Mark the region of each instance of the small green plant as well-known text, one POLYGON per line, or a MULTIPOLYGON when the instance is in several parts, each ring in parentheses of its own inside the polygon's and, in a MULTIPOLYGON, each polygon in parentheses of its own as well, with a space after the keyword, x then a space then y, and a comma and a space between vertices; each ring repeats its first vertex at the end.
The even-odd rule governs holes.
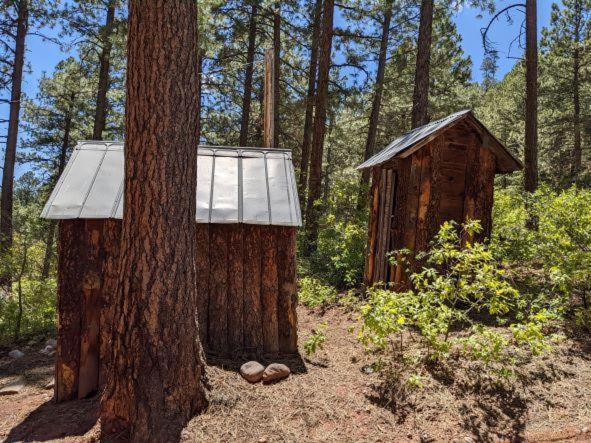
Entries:
POLYGON ((311 356, 315 354, 318 349, 322 350, 326 339, 326 331, 328 327, 327 323, 321 323, 317 328, 313 329, 311 334, 304 343, 304 350, 307 356, 311 356))
POLYGON ((300 287, 298 296, 301 303, 310 308, 314 308, 320 306, 327 306, 336 302, 338 293, 336 289, 330 286, 322 284, 318 279, 311 277, 304 277, 299 281, 300 287))

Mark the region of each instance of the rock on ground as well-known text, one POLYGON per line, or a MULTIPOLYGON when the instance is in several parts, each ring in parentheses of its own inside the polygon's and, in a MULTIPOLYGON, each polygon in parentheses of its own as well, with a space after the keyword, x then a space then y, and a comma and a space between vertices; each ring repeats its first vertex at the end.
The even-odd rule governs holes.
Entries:
POLYGON ((22 358, 24 355, 24 353, 17 349, 10 351, 8 355, 9 355, 10 358, 17 359, 22 358))
POLYGON ((49 338, 46 342, 46 346, 51 346, 52 348, 56 348, 57 346, 57 340, 52 338, 49 338))
POLYGON ((21 379, 17 379, 17 380, 10 382, 0 389, 0 396, 7 395, 11 395, 19 393, 24 387, 24 383, 21 379))
POLYGON ((250 361, 245 363, 241 366, 240 371, 242 377, 251 383, 256 383, 260 381, 263 377, 263 373, 266 369, 261 364, 256 361, 250 361))
POLYGON ((264 382, 268 382, 280 380, 285 378, 290 375, 290 369, 286 365, 277 363, 272 363, 265 369, 262 377, 264 382))

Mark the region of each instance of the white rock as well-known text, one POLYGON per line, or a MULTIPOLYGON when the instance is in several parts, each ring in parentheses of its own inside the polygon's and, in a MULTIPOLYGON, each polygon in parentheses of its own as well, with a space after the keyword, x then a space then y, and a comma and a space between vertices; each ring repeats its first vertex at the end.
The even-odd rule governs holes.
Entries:
POLYGON ((52 355, 55 351, 54 347, 47 345, 48 346, 44 346, 46 347, 39 352, 46 355, 52 355))
POLYGON ((46 341, 46 346, 51 346, 52 348, 56 348, 57 346, 57 340, 55 339, 51 338, 46 341))
POLYGON ((23 357, 24 355, 24 353, 17 349, 10 351, 8 355, 12 358, 15 359, 19 359, 23 357))
POLYGON ((20 379, 14 381, 7 384, 0 389, 0 396, 7 395, 13 395, 18 393, 24 388, 24 384, 22 380, 20 379))

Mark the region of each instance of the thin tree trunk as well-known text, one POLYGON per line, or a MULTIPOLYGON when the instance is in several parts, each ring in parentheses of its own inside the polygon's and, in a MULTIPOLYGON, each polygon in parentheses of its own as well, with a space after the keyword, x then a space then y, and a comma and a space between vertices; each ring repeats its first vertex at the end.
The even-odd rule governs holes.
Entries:
POLYGON ((306 107, 303 132, 303 139, 300 164, 299 185, 299 191, 300 205, 304 206, 307 184, 311 142, 312 138, 312 128, 314 113, 314 105, 316 88, 318 55, 318 42, 320 30, 320 23, 322 11, 322 0, 316 0, 313 15, 313 27, 310 52, 310 60, 306 101, 306 107))
POLYGON ((23 300, 22 281, 24 274, 26 266, 28 253, 28 245, 25 241, 23 255, 17 281, 18 303, 18 307, 17 318, 15 326, 14 336, 14 340, 18 341, 20 338, 21 327, 23 314, 23 300))
POLYGON ((281 1, 276 1, 274 6, 273 15, 273 44, 274 66, 274 113, 273 117, 274 121, 273 146, 275 148, 279 148, 280 118, 279 120, 280 93, 281 88, 280 79, 280 74, 281 68, 280 64, 281 42, 281 1))
MULTIPOLYGON (((392 1, 386 6, 383 19, 377 72, 369 124, 364 156, 364 160, 369 159, 373 154, 375 149, 376 137, 384 83, 385 69, 387 54, 390 25, 393 11, 393 3, 392 1)), ((369 179, 371 171, 365 168, 362 172, 357 207, 359 211, 367 205, 369 179)))
MULTIPOLYGON (((47 235, 45 243, 45 251, 41 275, 41 279, 46 280, 49 275, 51 264, 51 262, 54 252, 55 233, 57 226, 57 222, 54 220, 50 220, 47 231, 47 235)), ((65 117, 64 134, 58 160, 58 168, 52 180, 52 184, 51 188, 53 188, 63 171, 65 166, 68 149, 70 145, 70 135, 72 119, 70 112, 65 117)))
POLYGON ((182 429, 193 415, 207 406, 204 359, 198 332, 195 255, 195 202, 197 147, 197 25, 196 2, 181 0, 130 0, 127 49, 125 174, 124 208, 118 286, 115 296, 111 362, 107 384, 101 403, 101 423, 104 434, 121 433, 133 441, 178 441, 182 429))
POLYGON ((324 141, 326 129, 326 120, 328 100, 328 90, 331 60, 333 25, 334 0, 324 0, 321 41, 319 59, 317 92, 316 97, 314 127, 310 166, 309 189, 306 210, 306 230, 307 238, 306 253, 310 254, 317 249, 318 227, 321 211, 317 201, 321 198, 322 190, 322 168, 324 141))
POLYGON ((581 0, 576 0, 574 5, 575 9, 574 38, 573 67, 573 106, 574 110, 573 117, 573 124, 574 136, 572 153, 571 174, 575 180, 581 168, 582 157, 581 134, 580 99, 580 49, 579 47, 581 38, 580 33, 581 29, 581 0))
POLYGON ((249 29, 248 44, 246 62, 246 69, 243 93, 242 112, 239 141, 240 146, 248 146, 248 137, 250 112, 252 97, 252 92, 253 74, 254 68, 253 64, 254 60, 256 39, 257 27, 256 17, 258 6, 258 0, 252 0, 251 12, 249 22, 249 29))
POLYGON ((418 43, 417 44, 417 52, 414 87, 413 97, 412 120, 412 129, 424 125, 429 122, 428 111, 429 85, 429 75, 432 33, 433 11, 433 0, 422 0, 421 4, 418 43))
POLYGON ((526 0, 526 55, 525 53, 526 73, 525 134, 525 164, 524 187, 526 192, 534 193, 538 186, 538 158, 537 135, 538 86, 537 73, 538 65, 536 7, 536 0, 526 0))
POLYGON ((203 70, 203 51, 200 47, 198 50, 197 69, 198 73, 197 90, 197 110, 196 112, 198 120, 197 125, 197 136, 196 136, 198 143, 200 143, 201 131, 201 116, 202 100, 203 70))
MULTIPOLYGON (((21 93, 25 50, 25 43, 28 25, 29 10, 27 0, 20 0, 18 8, 17 28, 15 39, 14 64, 11 79, 11 96, 7 138, 3 169, 2 190, 0 201, 0 259, 5 260, 10 252, 13 242, 13 229, 12 225, 14 174, 19 123, 21 93)), ((0 287, 10 290, 12 278, 10 267, 5 266, 0 277, 0 287)))
POLYGON ((109 76, 111 50, 112 48, 111 37, 114 27, 115 6, 114 1, 110 1, 107 10, 105 25, 101 33, 102 47, 99 57, 99 79, 97 91, 95 112, 93 130, 93 139, 98 140, 104 139, 102 135, 106 125, 107 103, 107 97, 110 81, 110 74, 109 76))

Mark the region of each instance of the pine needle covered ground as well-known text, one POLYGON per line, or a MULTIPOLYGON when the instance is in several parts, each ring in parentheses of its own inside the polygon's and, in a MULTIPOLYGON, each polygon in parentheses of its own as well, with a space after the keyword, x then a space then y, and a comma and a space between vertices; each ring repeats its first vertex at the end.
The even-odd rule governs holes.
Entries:
MULTIPOLYGON (((209 411, 191 421, 182 434, 182 441, 414 441, 527 440, 532 441, 591 440, 591 366, 588 343, 571 338, 564 340, 550 353, 539 357, 522 370, 523 381, 501 389, 479 388, 462 378, 462 370, 455 370, 455 379, 433 378, 409 397, 404 408, 397 408, 381 396, 383 386, 378 374, 370 368, 376 357, 368 354, 349 331, 356 323, 354 315, 335 307, 325 312, 299 307, 300 345, 321 323, 327 323, 325 347, 308 360, 292 360, 288 362, 294 372, 287 380, 271 385, 251 385, 244 381, 230 362, 210 362, 208 370, 211 387, 209 411)), ((25 379, 25 388, 18 394, 0 397, 0 441, 90 441, 99 437, 96 399, 80 400, 57 405, 52 402, 52 391, 43 388, 53 376, 52 358, 39 354, 42 344, 29 347, 24 358, 16 361, 0 360, 0 386, 17 377, 25 379)))

